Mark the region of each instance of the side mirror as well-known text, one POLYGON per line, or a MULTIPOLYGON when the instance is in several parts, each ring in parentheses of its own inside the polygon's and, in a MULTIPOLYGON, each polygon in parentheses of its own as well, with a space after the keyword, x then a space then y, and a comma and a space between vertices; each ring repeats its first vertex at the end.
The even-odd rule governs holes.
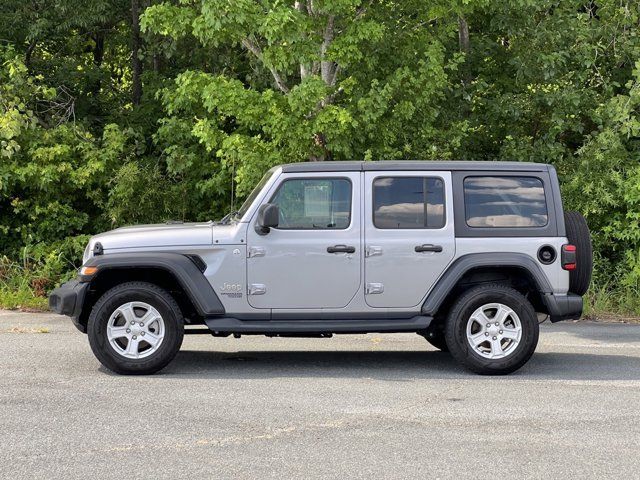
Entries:
POLYGON ((260 235, 265 235, 269 233, 271 228, 277 227, 279 223, 279 209, 278 205, 267 203, 259 207, 257 220, 255 226, 256 232, 260 235))

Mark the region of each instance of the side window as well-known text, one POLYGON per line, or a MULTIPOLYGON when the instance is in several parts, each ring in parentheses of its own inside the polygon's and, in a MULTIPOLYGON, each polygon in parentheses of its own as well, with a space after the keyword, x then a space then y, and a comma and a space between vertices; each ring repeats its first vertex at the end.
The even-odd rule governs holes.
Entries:
POLYGON ((548 222, 548 215, 543 182, 537 177, 493 176, 465 177, 464 184, 465 214, 467 225, 471 227, 545 227, 548 222))
POLYGON ((433 229, 442 228, 445 224, 444 199, 444 187, 442 179, 429 177, 377 177, 373 183, 373 222, 376 228, 383 229, 433 229))
POLYGON ((346 229, 350 225, 351 215, 351 196, 352 186, 349 180, 341 178, 317 178, 313 179, 290 179, 283 182, 270 202, 279 205, 280 213, 279 229, 346 229))

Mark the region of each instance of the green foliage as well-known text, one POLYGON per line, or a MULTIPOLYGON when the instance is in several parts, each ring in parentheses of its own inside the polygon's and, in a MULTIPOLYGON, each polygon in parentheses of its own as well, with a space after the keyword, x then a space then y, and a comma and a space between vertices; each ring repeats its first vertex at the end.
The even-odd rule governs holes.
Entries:
POLYGON ((159 98, 172 118, 179 117, 191 122, 191 134, 210 152, 216 153, 224 169, 234 164, 239 193, 246 194, 265 170, 274 164, 311 159, 390 158, 434 157, 437 153, 431 147, 439 135, 433 125, 438 115, 447 79, 446 69, 455 70, 460 57, 446 58, 443 42, 428 28, 419 29, 402 25, 418 11, 417 21, 425 21, 432 8, 420 8, 420 3, 384 3, 374 8, 349 0, 302 4, 297 10, 279 2, 237 2, 213 1, 202 4, 158 4, 146 10, 141 24, 145 30, 174 37, 195 37, 204 47, 241 48, 259 74, 233 75, 221 67, 217 71, 189 70, 178 75, 174 84, 163 88, 159 98))
POLYGON ((158 166, 146 166, 134 161, 121 166, 113 178, 107 206, 107 210, 112 224, 117 225, 150 222, 160 223, 170 218, 175 219, 183 219, 185 214, 185 199, 188 195, 181 184, 173 182, 159 170, 158 166))
MULTIPOLYGON (((21 150, 20 137, 36 125, 37 119, 32 109, 32 105, 28 104, 30 98, 51 98, 55 92, 40 85, 37 78, 29 76, 27 69, 12 48, 0 49, 0 159, 10 159, 21 150)), ((7 181, 1 177, 3 181, 0 187, 7 181)))
POLYGON ((81 235, 48 244, 41 243, 22 249, 19 261, 12 260, 5 256, 0 257, 0 308, 31 308, 42 309, 46 307, 46 300, 43 296, 55 286, 73 277, 81 264, 83 251, 89 239, 89 235, 81 235))
POLYGON ((106 127, 101 139, 97 140, 90 134, 68 125, 63 125, 52 129, 27 131, 19 139, 22 148, 0 164, 0 176, 3 180, 0 192, 0 230, 5 233, 0 239, 0 251, 15 252, 23 245, 45 241, 49 242, 80 233, 89 227, 104 227, 101 210, 105 205, 104 199, 111 173, 123 156, 124 138, 117 126, 106 127))
POLYGON ((598 127, 586 137, 584 143, 571 163, 572 175, 568 177, 564 188, 570 202, 585 213, 593 231, 597 233, 593 238, 597 255, 596 283, 601 284, 613 277, 622 286, 638 290, 640 283, 640 122, 639 114, 640 102, 640 62, 636 62, 633 78, 628 81, 623 91, 595 109, 594 120, 598 127))
MULTIPOLYGON (((219 217, 229 209, 232 185, 236 196, 245 197, 266 170, 277 163, 311 160, 376 159, 499 159, 553 163, 560 174, 566 208, 584 212, 593 232, 596 266, 591 307, 640 311, 633 301, 606 302, 607 295, 630 300, 640 288, 640 37, 638 33, 640 3, 615 0, 593 2, 512 0, 467 0, 459 2, 324 0, 288 2, 277 0, 152 1, 140 18, 144 41, 137 55, 142 63, 143 100, 139 106, 132 103, 132 20, 129 2, 60 0, 35 4, 8 0, 1 5, 0 44, 0 253, 16 260, 50 249, 60 259, 57 242, 121 225, 171 219, 204 220, 219 217), (469 46, 459 42, 464 24, 469 28, 469 46)), ((68 266, 42 255, 19 278, 38 274, 54 280, 68 266)))

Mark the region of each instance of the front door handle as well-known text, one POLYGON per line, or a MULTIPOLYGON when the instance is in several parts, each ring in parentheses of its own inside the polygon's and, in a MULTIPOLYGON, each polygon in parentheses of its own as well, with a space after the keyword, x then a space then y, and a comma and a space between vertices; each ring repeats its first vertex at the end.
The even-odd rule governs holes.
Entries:
POLYGON ((333 245, 335 246, 331 246, 327 247, 327 252, 330 253, 355 253, 355 247, 351 246, 343 245, 333 245))
POLYGON ((415 252, 442 252, 443 248, 439 245, 428 244, 425 244, 421 245, 415 246, 415 252))

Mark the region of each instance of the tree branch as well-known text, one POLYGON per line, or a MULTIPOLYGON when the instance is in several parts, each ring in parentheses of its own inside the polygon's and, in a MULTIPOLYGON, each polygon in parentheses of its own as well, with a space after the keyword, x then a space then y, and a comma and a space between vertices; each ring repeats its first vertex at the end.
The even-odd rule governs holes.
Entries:
POLYGON ((336 64, 333 70, 333 72, 329 86, 335 86, 338 74, 340 70, 340 66, 336 64))
POLYGON ((278 71, 274 67, 265 65, 263 58, 262 51, 258 45, 250 39, 248 38, 242 40, 242 45, 254 55, 262 64, 268 68, 272 75, 278 88, 285 94, 289 92, 289 89, 284 80, 278 71))
POLYGON ((340 87, 324 98, 317 102, 313 110, 305 115, 305 119, 311 119, 324 108, 328 105, 333 104, 337 96, 344 92, 344 88, 340 87))

